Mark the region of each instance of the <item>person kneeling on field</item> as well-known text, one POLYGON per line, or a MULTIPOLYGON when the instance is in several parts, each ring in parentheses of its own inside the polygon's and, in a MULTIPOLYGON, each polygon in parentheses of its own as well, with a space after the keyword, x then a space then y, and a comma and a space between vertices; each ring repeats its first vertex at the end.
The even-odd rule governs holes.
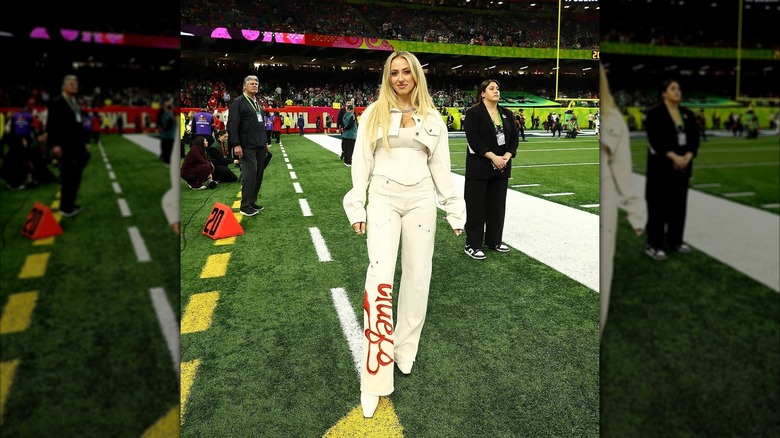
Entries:
POLYGON ((209 188, 216 188, 218 182, 213 179, 214 165, 208 160, 206 151, 207 141, 205 137, 199 136, 193 140, 190 150, 185 157, 181 169, 181 176, 187 183, 190 188, 197 190, 209 188))

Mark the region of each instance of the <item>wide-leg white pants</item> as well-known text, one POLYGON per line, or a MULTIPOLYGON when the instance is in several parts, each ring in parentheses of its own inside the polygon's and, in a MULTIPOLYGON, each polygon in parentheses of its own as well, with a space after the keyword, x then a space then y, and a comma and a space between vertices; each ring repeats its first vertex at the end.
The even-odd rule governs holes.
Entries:
POLYGON ((369 261, 364 292, 364 322, 363 361, 361 375, 361 391, 369 394, 388 395, 394 391, 394 361, 401 363, 415 360, 426 313, 431 274, 437 211, 435 191, 432 180, 428 178, 413 186, 405 186, 385 178, 374 176, 368 191, 366 232, 369 261), (393 323, 392 299, 394 277, 398 253, 399 243, 401 247, 402 269, 398 298, 396 324, 393 323))

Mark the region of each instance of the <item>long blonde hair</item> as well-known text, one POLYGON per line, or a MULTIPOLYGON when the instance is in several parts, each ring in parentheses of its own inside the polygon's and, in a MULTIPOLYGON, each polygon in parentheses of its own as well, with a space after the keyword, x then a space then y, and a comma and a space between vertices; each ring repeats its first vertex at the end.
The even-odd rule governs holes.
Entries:
POLYGON ((366 109, 365 121, 361 121, 367 128, 367 136, 372 152, 376 147, 376 135, 378 126, 382 126, 382 136, 384 147, 389 149, 387 136, 390 122, 390 110, 399 106, 398 98, 391 84, 390 78, 391 62, 398 57, 404 58, 409 64, 416 86, 411 92, 411 102, 416 112, 424 117, 431 111, 436 110, 429 92, 422 66, 415 55, 407 51, 394 51, 387 59, 384 65, 382 76, 382 82, 377 100, 366 109))

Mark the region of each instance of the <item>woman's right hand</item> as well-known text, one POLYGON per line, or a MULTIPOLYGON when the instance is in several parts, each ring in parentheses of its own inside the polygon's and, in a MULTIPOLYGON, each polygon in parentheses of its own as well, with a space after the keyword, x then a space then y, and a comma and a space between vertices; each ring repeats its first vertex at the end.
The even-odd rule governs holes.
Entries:
POLYGON ((352 227, 355 232, 359 235, 361 235, 365 233, 365 222, 357 222, 353 224, 352 223, 352 227))

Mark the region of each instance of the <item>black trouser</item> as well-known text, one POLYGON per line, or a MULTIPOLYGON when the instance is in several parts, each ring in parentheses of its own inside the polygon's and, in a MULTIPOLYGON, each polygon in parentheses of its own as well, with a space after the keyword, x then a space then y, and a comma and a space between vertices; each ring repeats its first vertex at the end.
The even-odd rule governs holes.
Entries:
POLYGON ((490 247, 495 247, 502 243, 502 239, 505 215, 508 184, 508 178, 493 177, 485 180, 466 179, 464 191, 467 218, 465 226, 466 238, 466 245, 479 250, 484 244, 490 247))
POLYGON ((354 150, 356 139, 350 139, 342 137, 342 148, 344 160, 344 163, 351 165, 352 163, 352 158, 354 150))
POLYGON ((647 244, 655 248, 663 248, 665 243, 671 248, 683 243, 683 238, 686 215, 689 177, 686 173, 674 171, 661 174, 649 174, 646 181, 645 197, 647 202, 648 219, 646 228, 647 234, 647 244))
POLYGON ((219 182, 234 182, 238 180, 238 178, 232 170, 226 166, 214 164, 213 179, 219 182))
POLYGON ((166 164, 170 164, 171 155, 173 148, 174 139, 167 139, 161 138, 160 143, 161 148, 160 159, 166 164))
POLYGON ((68 212, 74 209, 78 192, 81 184, 83 172, 89 159, 90 154, 84 150, 83 155, 78 153, 66 156, 64 154, 61 159, 61 171, 60 210, 68 212))
POLYGON ((264 146, 260 148, 244 148, 241 160, 242 184, 242 190, 241 209, 250 208, 252 204, 256 204, 262 182, 264 171, 267 151, 264 146))
POLYGON ((521 135, 521 139, 523 140, 527 139, 525 137, 525 130, 524 126, 521 125, 519 129, 520 135, 521 135))

